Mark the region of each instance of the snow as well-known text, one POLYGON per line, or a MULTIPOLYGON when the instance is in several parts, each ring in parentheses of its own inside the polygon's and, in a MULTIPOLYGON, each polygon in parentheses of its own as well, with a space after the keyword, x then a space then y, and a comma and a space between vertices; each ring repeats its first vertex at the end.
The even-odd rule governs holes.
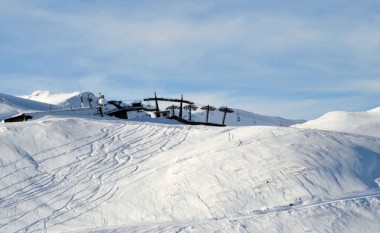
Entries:
MULTIPOLYGON (((41 104, 46 102, 50 106, 54 105, 54 109, 60 109, 65 111, 56 112, 42 113, 34 114, 34 117, 39 117, 47 115, 77 115, 87 115, 82 113, 87 112, 85 111, 69 112, 68 114, 65 110, 72 109, 76 110, 81 107, 80 100, 80 92, 64 93, 52 93, 49 91, 38 90, 29 95, 21 96, 22 98, 35 101, 41 104)), ((266 116, 245 111, 238 109, 232 109, 235 111, 226 115, 225 125, 232 126, 250 126, 254 125, 271 126, 288 126, 306 122, 303 120, 297 120, 287 119, 280 117, 266 116)), ((224 113, 217 110, 209 112, 209 122, 214 123, 221 124, 224 113)), ((95 106, 99 100, 92 92, 83 92, 82 95, 85 109, 89 107, 88 98, 92 98, 92 105, 95 106)), ((12 112, 7 110, 1 111, 9 113, 2 119, 15 115, 18 113, 24 112, 29 108, 29 112, 37 110, 29 105, 24 103, 26 102, 18 101, 29 107, 20 108, 12 112)), ((192 121, 205 122, 206 120, 206 112, 199 110, 192 113, 192 121)), ((146 113, 129 112, 128 115, 129 119, 142 118, 147 117, 146 113)), ((189 112, 184 110, 183 115, 183 119, 189 119, 189 112)), ((38 110, 45 111, 49 109, 44 108, 38 110)), ((179 111, 177 109, 175 113, 178 117, 179 111)), ((161 122, 163 120, 157 120, 161 122)))
POLYGON ((380 214, 380 137, 373 132, 367 133, 363 130, 367 122, 372 128, 376 123, 375 119, 368 120, 376 111, 355 114, 342 120, 339 130, 320 130, 316 119, 312 128, 305 124, 293 127, 277 126, 245 126, 215 127, 182 125, 166 119, 137 118, 129 121, 78 114, 73 111, 64 115, 42 115, 34 120, 25 122, 0 124, 0 232, 214 232, 376 232, 379 226, 380 214), (362 126, 353 129, 342 127, 350 124, 362 126))
POLYGON ((295 127, 304 128, 308 128, 326 130, 343 132, 352 133, 371 136, 380 137, 380 107, 366 112, 346 112, 340 111, 330 112, 326 114, 315 120, 309 121, 303 124, 296 125, 295 127))
MULTIPOLYGON (((235 111, 232 113, 228 113, 226 116, 225 124, 229 126, 250 126, 254 125, 269 126, 288 126, 306 122, 303 120, 295 120, 287 119, 280 117, 266 116, 258 114, 253 113, 239 109, 232 109, 235 111)), ((209 112, 209 122, 221 124, 223 117, 224 113, 217 110, 209 112)), ((206 118, 206 111, 197 111, 192 117, 193 121, 205 122, 206 118)), ((184 111, 184 118, 188 120, 188 112, 184 111)))
MULTIPOLYGON (((80 92, 64 93, 51 93, 50 91, 44 90, 38 90, 29 95, 23 96, 20 97, 27 99, 41 102, 56 105, 58 105, 65 108, 77 108, 81 107, 80 102, 80 92)), ((84 106, 87 107, 89 106, 88 101, 87 101, 90 96, 93 100, 93 105, 96 105, 97 101, 97 97, 93 94, 89 92, 83 92, 82 95, 84 106)))
POLYGON ((9 117, 19 114, 19 113, 35 111, 46 111, 54 109, 58 109, 60 107, 50 104, 43 103, 31 100, 25 100, 25 99, 6 94, 0 93, 0 121, 1 121, 9 117))

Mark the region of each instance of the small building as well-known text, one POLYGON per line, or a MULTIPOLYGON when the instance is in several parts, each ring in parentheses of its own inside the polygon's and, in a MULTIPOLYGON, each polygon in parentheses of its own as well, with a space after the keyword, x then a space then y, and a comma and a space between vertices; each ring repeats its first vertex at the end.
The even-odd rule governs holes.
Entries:
POLYGON ((4 120, 5 123, 14 122, 20 122, 29 120, 33 118, 31 115, 28 115, 24 113, 23 114, 14 116, 9 118, 5 119, 4 120))
POLYGON ((132 107, 143 107, 142 102, 143 101, 134 101, 131 103, 132 107))
POLYGON ((154 112, 156 118, 166 117, 170 117, 170 111, 157 111, 159 112, 154 112))

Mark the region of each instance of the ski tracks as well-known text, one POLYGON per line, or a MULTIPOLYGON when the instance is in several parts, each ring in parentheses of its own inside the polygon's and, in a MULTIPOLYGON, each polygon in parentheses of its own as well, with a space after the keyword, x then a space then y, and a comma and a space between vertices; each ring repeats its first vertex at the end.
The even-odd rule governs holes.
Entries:
MULTIPOLYGON (((135 176, 137 180, 146 173, 140 173, 145 161, 155 155, 178 146, 186 140, 189 128, 181 126, 163 127, 151 124, 138 124, 116 123, 109 125, 93 135, 85 134, 81 137, 63 145, 43 150, 33 156, 34 160, 33 166, 37 165, 42 169, 33 176, 9 185, 0 190, 0 208, 4 214, 0 214, 0 231, 18 230, 15 232, 36 232, 47 231, 50 227, 70 221, 107 202, 112 199, 123 185, 127 177, 135 176), (17 228, 19 222, 28 222, 24 227, 17 228), (18 214, 9 214, 17 211, 18 214)), ((23 160, 13 162, 17 164, 23 160)), ((25 169, 19 169, 20 173, 25 169)))

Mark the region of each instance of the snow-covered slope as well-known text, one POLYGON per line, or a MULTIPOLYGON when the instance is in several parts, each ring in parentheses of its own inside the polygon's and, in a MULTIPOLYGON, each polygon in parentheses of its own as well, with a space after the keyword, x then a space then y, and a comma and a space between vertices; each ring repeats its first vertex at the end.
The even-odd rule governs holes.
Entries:
POLYGON ((1 170, 0 189, 0 232, 42 232, 85 231, 114 232, 261 232, 377 232, 380 219, 380 138, 308 129, 280 127, 235 127, 219 128, 200 126, 187 126, 75 118, 45 117, 34 121, 0 125, 1 170))
MULTIPOLYGON (((226 115, 225 124, 229 126, 250 126, 254 125, 271 126, 288 126, 306 122, 303 120, 292 120, 279 117, 267 116, 261 115, 238 109, 234 109, 234 112, 226 115)), ((34 92, 30 95, 22 96, 23 98, 61 106, 66 109, 76 108, 80 108, 80 92, 66 93, 52 93, 48 91, 43 91, 39 90, 34 92)), ((223 113, 217 110, 210 112, 209 117, 209 122, 221 124, 223 119, 223 113)), ((192 121, 205 122, 206 120, 206 111, 198 110, 192 114, 192 121)), ((93 105, 96 105, 98 99, 92 93, 88 92, 84 92, 82 95, 85 107, 90 106, 87 100, 90 96, 93 100, 93 105)), ((131 119, 138 117, 138 114, 132 111, 129 115, 131 119)), ((183 113, 183 119, 189 119, 189 113, 184 110, 183 113)), ((177 109, 176 114, 178 117, 179 112, 177 109)))
POLYGON ((295 127, 302 128, 309 128, 325 130, 336 131, 366 135, 380 137, 380 108, 376 108, 366 112, 341 112, 343 111, 330 112, 315 120, 309 121, 303 124, 296 125, 295 127))
MULTIPOLYGON (((31 95, 23 96, 21 97, 27 99, 41 102, 51 104, 57 105, 61 106, 65 108, 77 108, 81 107, 80 92, 64 93, 52 93, 49 91, 36 90, 38 91, 34 91, 31 95)), ((84 92, 82 93, 83 103, 85 107, 89 106, 88 100, 89 96, 93 101, 94 106, 95 105, 97 101, 97 97, 95 97, 93 93, 88 92, 84 92)))
POLYGON ((52 110, 60 108, 59 107, 54 105, 50 104, 43 103, 31 100, 25 100, 25 99, 6 94, 0 93, 0 122, 4 119, 23 112, 40 111, 45 111, 52 110))
MULTIPOLYGON (((303 120, 292 120, 279 117, 261 115, 238 109, 233 109, 234 111, 233 113, 229 113, 226 115, 225 124, 229 126, 250 126, 254 125, 269 126, 288 126, 306 122, 303 120)), ((209 122, 222 124, 224 113, 217 110, 209 113, 209 122)), ((192 115, 192 120, 195 121, 206 122, 206 115, 207 115, 205 111, 199 111, 192 115)), ((189 114, 185 110, 184 114, 184 118, 187 119, 189 118, 189 114)))

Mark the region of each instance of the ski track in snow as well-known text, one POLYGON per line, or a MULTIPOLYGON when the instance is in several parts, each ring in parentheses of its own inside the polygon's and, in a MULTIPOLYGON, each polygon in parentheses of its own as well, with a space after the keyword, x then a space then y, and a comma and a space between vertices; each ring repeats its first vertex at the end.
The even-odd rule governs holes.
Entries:
MULTIPOLYGON (((179 134, 186 135, 186 128, 177 127, 163 130, 159 127, 136 124, 132 131, 129 126, 127 132, 122 123, 114 126, 102 129, 100 133, 79 138, 60 146, 47 149, 29 156, 1 166, 5 167, 16 166, 24 160, 29 160, 33 157, 33 164, 37 167, 35 175, 2 188, 0 192, 0 209, 15 209, 24 204, 32 205, 28 210, 9 216, 2 216, 0 222, 0 231, 12 225, 14 232, 34 232, 47 231, 48 227, 61 224, 79 216, 99 206, 113 198, 118 189, 116 185, 119 180, 132 176, 138 176, 138 171, 143 169, 140 164, 156 154, 179 145, 184 141, 171 141, 174 137, 178 137, 179 134), (57 160, 61 157, 70 158, 72 162, 45 171, 45 164, 49 164, 50 160, 57 160), (22 222, 24 218, 36 219, 32 224, 16 229, 14 223, 22 222), (38 219, 39 216, 33 216, 37 212, 44 212, 45 218, 38 219), (140 139, 134 141, 127 140, 131 137, 140 139), (41 198, 48 201, 39 204, 41 198), (85 187, 78 191, 77 187, 85 187), (77 156, 79 150, 81 155, 77 156), (71 195, 68 193, 76 193, 71 195)), ((24 169, 20 168, 13 173, 2 177, 3 179, 15 175, 24 169)))
MULTIPOLYGON (((141 210, 127 209, 136 213, 129 225, 121 228, 115 227, 116 232, 131 231, 167 231, 186 232, 205 225, 213 225, 213 229, 218 229, 219 223, 227 224, 232 223, 234 231, 250 232, 244 222, 262 217, 320 208, 372 197, 378 198, 380 191, 375 180, 380 177, 380 172, 375 170, 368 173, 360 166, 374 164, 379 165, 380 138, 306 129, 269 127, 221 128, 158 125, 147 123, 128 123, 117 121, 104 121, 69 120, 52 118, 28 123, 11 125, 9 129, 0 132, 9 136, 22 137, 13 133, 22 128, 30 140, 37 140, 35 144, 41 143, 36 138, 49 136, 49 130, 59 128, 62 135, 51 135, 52 142, 46 140, 46 145, 33 147, 25 146, 16 147, 14 160, 1 160, 0 218, 0 232, 41 232, 58 231, 62 225, 69 231, 71 222, 83 218, 109 203, 113 203, 119 208, 131 208, 133 200, 125 206, 118 206, 118 200, 125 196, 138 200, 140 193, 153 199, 141 204, 141 210), (347 171, 347 163, 357 167, 357 178, 347 171), (28 134, 29 130, 36 131, 40 127, 48 130, 38 135, 28 134), (53 139, 63 135, 65 139, 56 145, 53 139), (72 123, 81 131, 65 128, 72 123), (347 186, 346 179, 352 179, 353 187, 347 186), (150 189, 135 189, 146 184, 150 189), (155 196, 163 203, 153 203, 155 196), (129 192, 141 191, 133 196, 129 192), (140 220, 141 224, 133 225, 140 220)), ((103 224, 120 224, 119 219, 113 220, 105 215, 102 219, 103 224)), ((108 232, 108 228, 98 228, 83 231, 108 232)), ((260 222, 263 230, 271 224, 260 222)), ((12 152, 12 143, 3 145, 12 152)), ((92 227, 87 224, 79 225, 83 229, 92 227)))
MULTIPOLYGON (((186 220, 160 223, 159 225, 155 224, 149 224, 143 225, 143 224, 132 226, 119 226, 91 229, 71 232, 74 233, 86 232, 99 233, 105 233, 110 232, 114 233, 125 232, 199 232, 210 231, 215 232, 211 229, 218 229, 222 226, 225 228, 224 231, 228 232, 232 229, 226 230, 228 228, 232 228, 234 232, 250 232, 245 225, 245 222, 249 222, 251 221, 257 224, 256 228, 261 228, 259 232, 265 232, 265 223, 260 222, 261 218, 268 216, 272 221, 276 221, 276 217, 283 215, 290 215, 301 214, 307 211, 316 212, 326 210, 330 208, 335 208, 339 205, 352 205, 353 203, 364 202, 369 202, 371 198, 376 198, 380 204, 380 189, 374 191, 369 194, 357 194, 352 196, 334 200, 295 206, 281 206, 268 210, 257 210, 235 216, 231 216, 219 218, 214 218, 198 220, 186 220), (222 225, 231 225, 227 227, 222 225), (211 227, 209 230, 206 226, 211 227)), ((309 232, 320 231, 321 229, 319 225, 310 227, 315 229, 307 231, 309 232)), ((280 228, 276 231, 274 227, 270 226, 268 229, 277 232, 285 230, 280 228)), ((305 232, 298 229, 296 232, 305 232)), ((356 232, 355 230, 348 232, 356 232)), ((300 215, 299 218, 304 217, 300 215)))

